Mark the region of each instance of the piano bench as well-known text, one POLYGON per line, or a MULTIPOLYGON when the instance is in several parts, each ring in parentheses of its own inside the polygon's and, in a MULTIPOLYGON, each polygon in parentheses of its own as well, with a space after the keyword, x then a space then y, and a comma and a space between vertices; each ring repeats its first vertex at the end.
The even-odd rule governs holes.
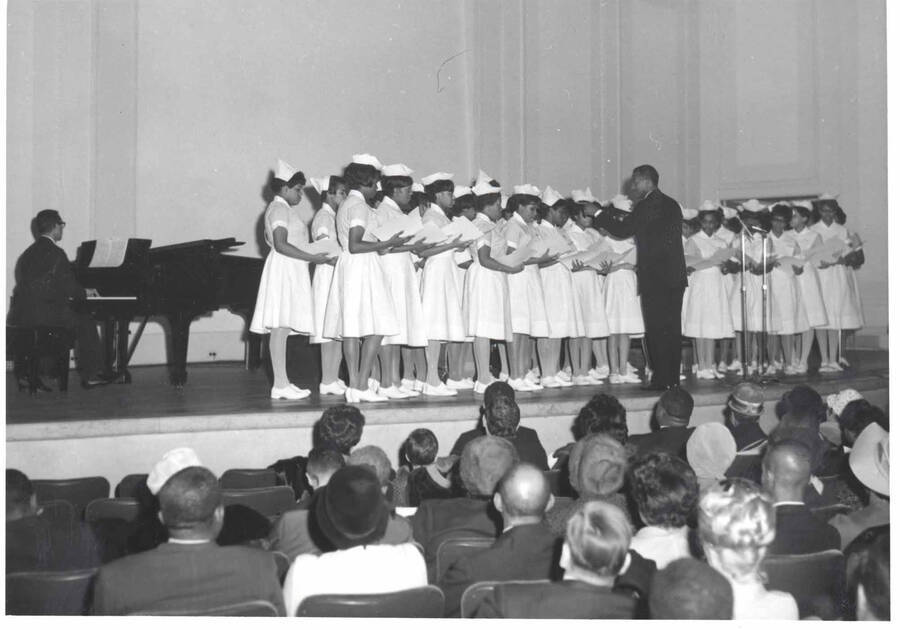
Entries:
POLYGON ((19 381, 22 390, 22 380, 27 381, 29 391, 33 396, 38 389, 41 360, 48 359, 52 361, 53 371, 58 379, 60 392, 66 392, 68 387, 69 363, 70 350, 73 348, 75 335, 73 330, 63 327, 41 326, 28 327, 24 326, 7 326, 7 343, 13 350, 15 376, 19 381))

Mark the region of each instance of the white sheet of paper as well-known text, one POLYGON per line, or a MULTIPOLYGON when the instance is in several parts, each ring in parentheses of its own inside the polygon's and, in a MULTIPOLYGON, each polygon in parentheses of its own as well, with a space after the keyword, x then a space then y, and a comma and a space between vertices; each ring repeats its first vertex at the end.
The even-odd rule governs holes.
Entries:
POLYGON ((447 240, 446 236, 438 226, 433 223, 424 223, 421 229, 418 230, 413 236, 410 243, 424 243, 437 245, 447 240))
POLYGON ((573 248, 556 230, 552 231, 542 232, 540 240, 542 246, 546 247, 550 255, 557 255, 561 256, 572 252, 573 248))
POLYGON ((497 258, 497 261, 505 265, 512 267, 518 266, 535 255, 534 244, 533 242, 528 242, 513 252, 497 258))
POLYGON ((807 252, 806 258, 813 266, 817 266, 822 262, 832 262, 838 258, 843 250, 845 245, 844 241, 837 237, 832 237, 818 246, 813 248, 807 252))
POLYGON ((464 217, 459 217, 449 223, 441 228, 442 233, 451 240, 455 239, 459 235, 463 241, 473 241, 482 237, 484 233, 472 222, 464 217))
POLYGON ((614 263, 615 264, 627 264, 636 265, 636 249, 633 247, 626 251, 622 253, 614 263))
POLYGON ((368 231, 380 241, 388 240, 399 232, 404 236, 410 236, 419 231, 422 227, 421 219, 417 213, 411 213, 397 218, 377 227, 371 229, 368 231))
POLYGON ((330 238, 326 238, 315 241, 301 248, 305 252, 311 254, 327 254, 331 257, 336 257, 340 255, 341 249, 336 239, 330 238))
POLYGON ((606 252, 613 253, 609 245, 604 239, 595 243, 585 250, 581 251, 570 252, 563 255, 561 259, 571 258, 577 260, 587 263, 592 261, 599 256, 606 252))
POLYGON ((127 239, 109 238, 111 239, 97 239, 96 246, 89 267, 92 268, 119 267, 123 263, 127 248, 127 239))

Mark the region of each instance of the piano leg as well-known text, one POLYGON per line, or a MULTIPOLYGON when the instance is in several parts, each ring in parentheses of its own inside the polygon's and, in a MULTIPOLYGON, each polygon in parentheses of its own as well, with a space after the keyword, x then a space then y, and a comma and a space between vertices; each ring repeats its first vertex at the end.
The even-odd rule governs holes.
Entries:
POLYGON ((170 326, 172 345, 170 380, 171 384, 177 387, 183 387, 187 380, 186 363, 189 332, 190 324, 193 318, 193 314, 182 311, 172 311, 167 316, 170 326))
POLYGON ((116 333, 116 320, 112 317, 106 317, 102 320, 103 366, 103 374, 112 377, 117 376, 116 371, 118 367, 115 363, 115 344, 117 336, 116 333))
POLYGON ((131 384, 131 379, 130 374, 127 368, 129 359, 128 348, 129 326, 131 318, 117 318, 116 323, 116 370, 114 382, 120 384, 131 384))

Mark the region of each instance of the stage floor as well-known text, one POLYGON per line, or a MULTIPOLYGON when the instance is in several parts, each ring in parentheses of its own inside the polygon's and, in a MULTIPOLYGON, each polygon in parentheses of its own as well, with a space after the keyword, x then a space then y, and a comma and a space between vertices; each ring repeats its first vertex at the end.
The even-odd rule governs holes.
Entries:
MULTIPOLYGON (((269 387, 264 370, 247 371, 239 363, 190 364, 187 384, 182 390, 168 384, 168 372, 164 366, 135 367, 131 369, 132 383, 128 385, 111 385, 83 391, 74 372, 70 378, 69 392, 40 392, 34 397, 18 391, 12 374, 7 374, 6 423, 10 425, 37 423, 149 418, 172 418, 256 414, 275 415, 320 412, 323 408, 342 401, 341 397, 331 396, 320 397, 317 391, 303 401, 274 401, 269 398, 269 387)), ((848 359, 854 367, 837 374, 783 377, 767 386, 767 398, 780 396, 780 392, 801 383, 807 383, 823 392, 850 386, 840 384, 851 380, 885 388, 888 377, 888 353, 884 351, 847 351, 848 359)), ((640 385, 612 385, 607 382, 600 386, 577 387, 516 394, 521 404, 550 404, 576 400, 585 401, 596 392, 608 392, 627 402, 626 407, 641 407, 658 398, 658 393, 641 391, 640 385)), ((431 409, 473 408, 481 399, 471 391, 462 391, 456 397, 438 398, 420 397, 403 401, 360 405, 367 410, 417 410, 427 417, 431 409)), ((730 373, 726 381, 699 381, 691 376, 682 385, 695 396, 722 398, 739 379, 738 374, 730 373)))

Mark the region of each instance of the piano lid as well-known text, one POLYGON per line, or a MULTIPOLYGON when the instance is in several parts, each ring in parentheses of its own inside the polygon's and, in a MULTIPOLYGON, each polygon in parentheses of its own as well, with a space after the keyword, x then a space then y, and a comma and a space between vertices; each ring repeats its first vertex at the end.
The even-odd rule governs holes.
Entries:
POLYGON ((75 263, 75 268, 117 268, 129 264, 147 265, 149 260, 149 252, 151 243, 151 239, 128 238, 123 251, 114 251, 117 246, 113 243, 122 239, 108 239, 99 241, 95 240, 82 242, 77 251, 75 263))

